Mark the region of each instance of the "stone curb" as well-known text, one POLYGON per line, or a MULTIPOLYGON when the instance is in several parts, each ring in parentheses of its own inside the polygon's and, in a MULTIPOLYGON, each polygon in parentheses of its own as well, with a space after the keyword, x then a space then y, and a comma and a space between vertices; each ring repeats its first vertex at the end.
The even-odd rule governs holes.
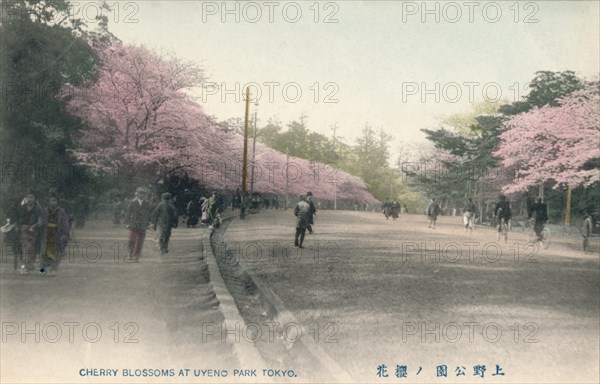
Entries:
MULTIPOLYGON (((228 330, 232 330, 236 329, 236 324, 244 325, 245 323, 238 310, 234 300, 226 286, 222 276, 212 249, 211 238, 214 230, 212 229, 203 234, 202 240, 202 251, 205 256, 205 261, 208 266, 210 279, 215 294, 220 304, 219 308, 225 319, 222 325, 228 330)), ((268 367, 256 349, 244 342, 236 342, 234 333, 227 333, 227 342, 232 344, 234 352, 240 364, 240 369, 249 368, 253 368, 260 369, 268 367)), ((260 381, 269 382, 274 382, 265 377, 260 381)))
MULTIPOLYGON (((317 345, 310 338, 309 330, 302 326, 302 337, 293 344, 298 344, 316 358, 320 365, 319 369, 327 374, 327 382, 349 383, 354 381, 350 375, 348 375, 342 367, 317 345)), ((283 302, 262 279, 255 275, 245 264, 242 257, 238 257, 240 265, 241 271, 249 277, 263 296, 276 311, 277 315, 277 321, 281 324, 301 324, 289 310, 285 306, 283 302)), ((227 250, 234 249, 230 246, 233 242, 225 230, 222 239, 226 244, 227 250)))

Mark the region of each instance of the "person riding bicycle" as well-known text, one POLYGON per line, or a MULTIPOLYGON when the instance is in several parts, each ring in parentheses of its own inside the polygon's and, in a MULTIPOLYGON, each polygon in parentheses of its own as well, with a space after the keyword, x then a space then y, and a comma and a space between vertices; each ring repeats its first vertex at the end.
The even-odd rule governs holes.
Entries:
POLYGON ((547 206, 542 202, 542 198, 537 198, 535 203, 530 207, 528 214, 528 219, 534 219, 534 231, 536 234, 538 240, 542 240, 542 232, 544 228, 545 224, 548 219, 547 212, 547 206))
POLYGON ((509 226, 512 215, 510 204, 508 200, 505 195, 500 195, 499 200, 495 205, 494 214, 497 219, 498 227, 498 233, 502 232, 502 223, 504 222, 508 226, 509 226))
POLYGON ((473 198, 468 198, 468 200, 464 208, 463 221, 466 231, 471 230, 472 230, 476 212, 476 207, 472 199, 473 198))

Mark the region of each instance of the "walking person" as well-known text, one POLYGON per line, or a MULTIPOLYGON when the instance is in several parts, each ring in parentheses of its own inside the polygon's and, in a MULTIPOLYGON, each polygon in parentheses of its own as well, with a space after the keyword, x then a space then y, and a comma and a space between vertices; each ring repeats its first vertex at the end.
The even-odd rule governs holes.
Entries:
POLYGON ((499 195, 499 201, 495 204, 494 213, 498 230, 498 236, 497 240, 500 241, 501 237, 504 237, 505 244, 508 240, 508 232, 511 228, 512 212, 510 202, 505 195, 499 195))
POLYGON ((391 212, 391 203, 389 200, 389 198, 386 198, 386 199, 382 206, 384 217, 385 215, 386 220, 388 220, 391 215, 390 210, 391 212))
POLYGON ((187 221, 186 223, 188 228, 195 228, 198 222, 198 218, 200 209, 199 207, 197 198, 194 195, 188 203, 186 207, 187 221))
POLYGON ((472 199, 473 198, 468 198, 468 200, 464 208, 463 221, 463 222, 465 226, 465 231, 471 233, 474 225, 474 223, 476 212, 476 207, 472 199))
POLYGON ((536 201, 530 208, 528 214, 528 219, 534 220, 534 230, 538 241, 541 241, 543 238, 542 232, 544 228, 545 224, 548 220, 547 207, 545 203, 543 203, 542 198, 537 197, 536 201))
POLYGON ((208 196, 203 196, 200 201, 201 203, 201 221, 203 225, 208 225, 209 221, 209 200, 208 196))
POLYGON ((170 193, 167 192, 162 194, 160 203, 155 207, 152 218, 154 232, 159 228, 159 243, 161 255, 168 254, 168 247, 172 229, 178 227, 178 216, 176 208, 171 199, 172 197, 170 193))
POLYGON ((129 202, 125 215, 125 220, 126 227, 129 231, 129 259, 134 262, 138 262, 141 254, 148 226, 150 221, 151 207, 148 201, 149 194, 148 190, 142 187, 136 188, 136 190, 134 199, 129 202))
POLYGON ((296 225, 295 240, 294 245, 300 248, 304 248, 303 243, 306 231, 309 225, 310 215, 310 206, 305 195, 301 195, 300 200, 296 205, 294 209, 294 214, 296 217, 296 225))
POLYGON ((391 204, 391 207, 390 212, 393 219, 393 221, 397 220, 399 216, 400 208, 400 204, 394 199, 391 204))
POLYGON ((306 196, 306 200, 309 204, 310 207, 309 212, 309 220, 307 228, 309 232, 309 234, 313 234, 314 232, 312 226, 314 223, 314 214, 315 216, 317 211, 313 200, 313 196, 312 192, 308 191, 306 196))
MULTIPOLYGON (((206 213, 206 222, 211 229, 213 226, 217 208, 217 199, 216 192, 213 191, 210 197, 204 201, 203 205, 203 209, 206 213)), ((203 218, 204 216, 204 211, 203 213, 203 218)))
POLYGON ((427 213, 429 220, 429 228, 435 229, 436 222, 437 220, 437 216, 441 213, 441 209, 435 199, 431 199, 431 201, 427 209, 427 213))
POLYGON ((55 275, 58 270, 60 262, 70 238, 71 225, 68 214, 59 204, 58 198, 55 194, 51 194, 48 201, 48 207, 43 210, 42 218, 41 233, 42 255, 40 273, 51 275, 55 275))
POLYGON ((22 201, 18 210, 18 225, 21 261, 20 274, 26 274, 34 268, 38 249, 38 236, 42 223, 42 208, 32 192, 29 192, 22 201))

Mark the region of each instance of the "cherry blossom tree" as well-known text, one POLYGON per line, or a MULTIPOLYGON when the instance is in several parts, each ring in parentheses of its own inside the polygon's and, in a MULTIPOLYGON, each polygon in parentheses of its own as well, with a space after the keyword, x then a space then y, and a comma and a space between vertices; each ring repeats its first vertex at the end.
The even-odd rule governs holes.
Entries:
POLYGON ((192 63, 184 62, 172 56, 163 57, 141 46, 112 43, 98 51, 99 64, 95 80, 81 86, 64 88, 63 93, 69 100, 67 108, 69 112, 83 120, 86 125, 77 138, 79 147, 74 154, 82 164, 95 168, 102 169, 119 167, 151 175, 164 174, 179 168, 189 168, 199 161, 195 148, 199 139, 199 130, 211 125, 211 121, 185 92, 199 85, 204 78, 202 70, 192 63))
MULTIPOLYGON (((254 191, 265 193, 299 195, 311 191, 317 199, 330 200, 347 200, 372 201, 376 200, 366 187, 362 180, 341 170, 334 164, 328 164, 318 163, 284 154, 257 142, 256 147, 254 173, 254 191)), ((201 141, 199 148, 204 161, 192 170, 191 175, 199 180, 204 184, 217 189, 231 189, 240 187, 242 178, 242 162, 243 136, 232 132, 223 140, 206 139, 201 141)), ((249 164, 249 184, 251 177, 251 158, 249 164)), ((216 130, 215 137, 222 133, 216 130)))
MULTIPOLYGON (((98 55, 100 63, 95 80, 78 87, 65 87, 63 94, 68 100, 68 111, 83 120, 86 126, 76 138, 79 147, 74 153, 80 163, 100 170, 105 169, 124 168, 123 176, 157 180, 176 170, 184 171, 209 188, 224 190, 241 187, 243 137, 237 132, 228 130, 204 113, 203 108, 192 100, 186 92, 199 85, 204 79, 203 71, 191 63, 183 62, 171 56, 163 57, 141 46, 112 43, 100 49, 98 55)), ((281 194, 301 194, 311 190, 316 198, 330 200, 334 198, 367 201, 375 200, 359 178, 338 170, 335 165, 327 165, 289 156, 257 142, 254 184, 254 191, 281 194)))
POLYGON ((505 130, 501 135, 501 142, 494 154, 502 159, 502 164, 506 169, 516 168, 514 181, 502 187, 505 193, 519 192, 542 183, 548 183, 556 188, 568 186, 574 188, 580 186, 587 187, 599 181, 599 169, 593 164, 598 162, 600 137, 599 110, 600 100, 597 83, 559 99, 556 106, 546 105, 515 116, 505 122, 505 130))

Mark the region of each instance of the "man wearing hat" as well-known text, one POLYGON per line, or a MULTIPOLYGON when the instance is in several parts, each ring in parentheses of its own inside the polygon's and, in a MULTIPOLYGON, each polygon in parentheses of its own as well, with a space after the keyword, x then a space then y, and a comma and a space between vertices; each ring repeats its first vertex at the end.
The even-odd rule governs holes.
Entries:
POLYGON ((19 231, 21 260, 22 263, 20 271, 23 274, 27 274, 34 267, 38 251, 38 237, 42 221, 42 209, 33 192, 28 192, 18 208, 18 227, 19 231))
POLYGON ((178 217, 175 206, 171 200, 171 194, 167 192, 162 194, 161 201, 154 209, 152 223, 153 221, 153 228, 156 232, 158 225, 159 231, 159 243, 162 256, 168 252, 168 245, 170 238, 172 228, 177 227, 178 223, 178 217))
POLYGON ((148 203, 149 191, 145 188, 139 186, 136 190, 134 199, 130 201, 127 207, 124 220, 126 227, 129 231, 129 259, 137 263, 141 254, 148 226, 150 221, 151 207, 149 201, 148 203))

